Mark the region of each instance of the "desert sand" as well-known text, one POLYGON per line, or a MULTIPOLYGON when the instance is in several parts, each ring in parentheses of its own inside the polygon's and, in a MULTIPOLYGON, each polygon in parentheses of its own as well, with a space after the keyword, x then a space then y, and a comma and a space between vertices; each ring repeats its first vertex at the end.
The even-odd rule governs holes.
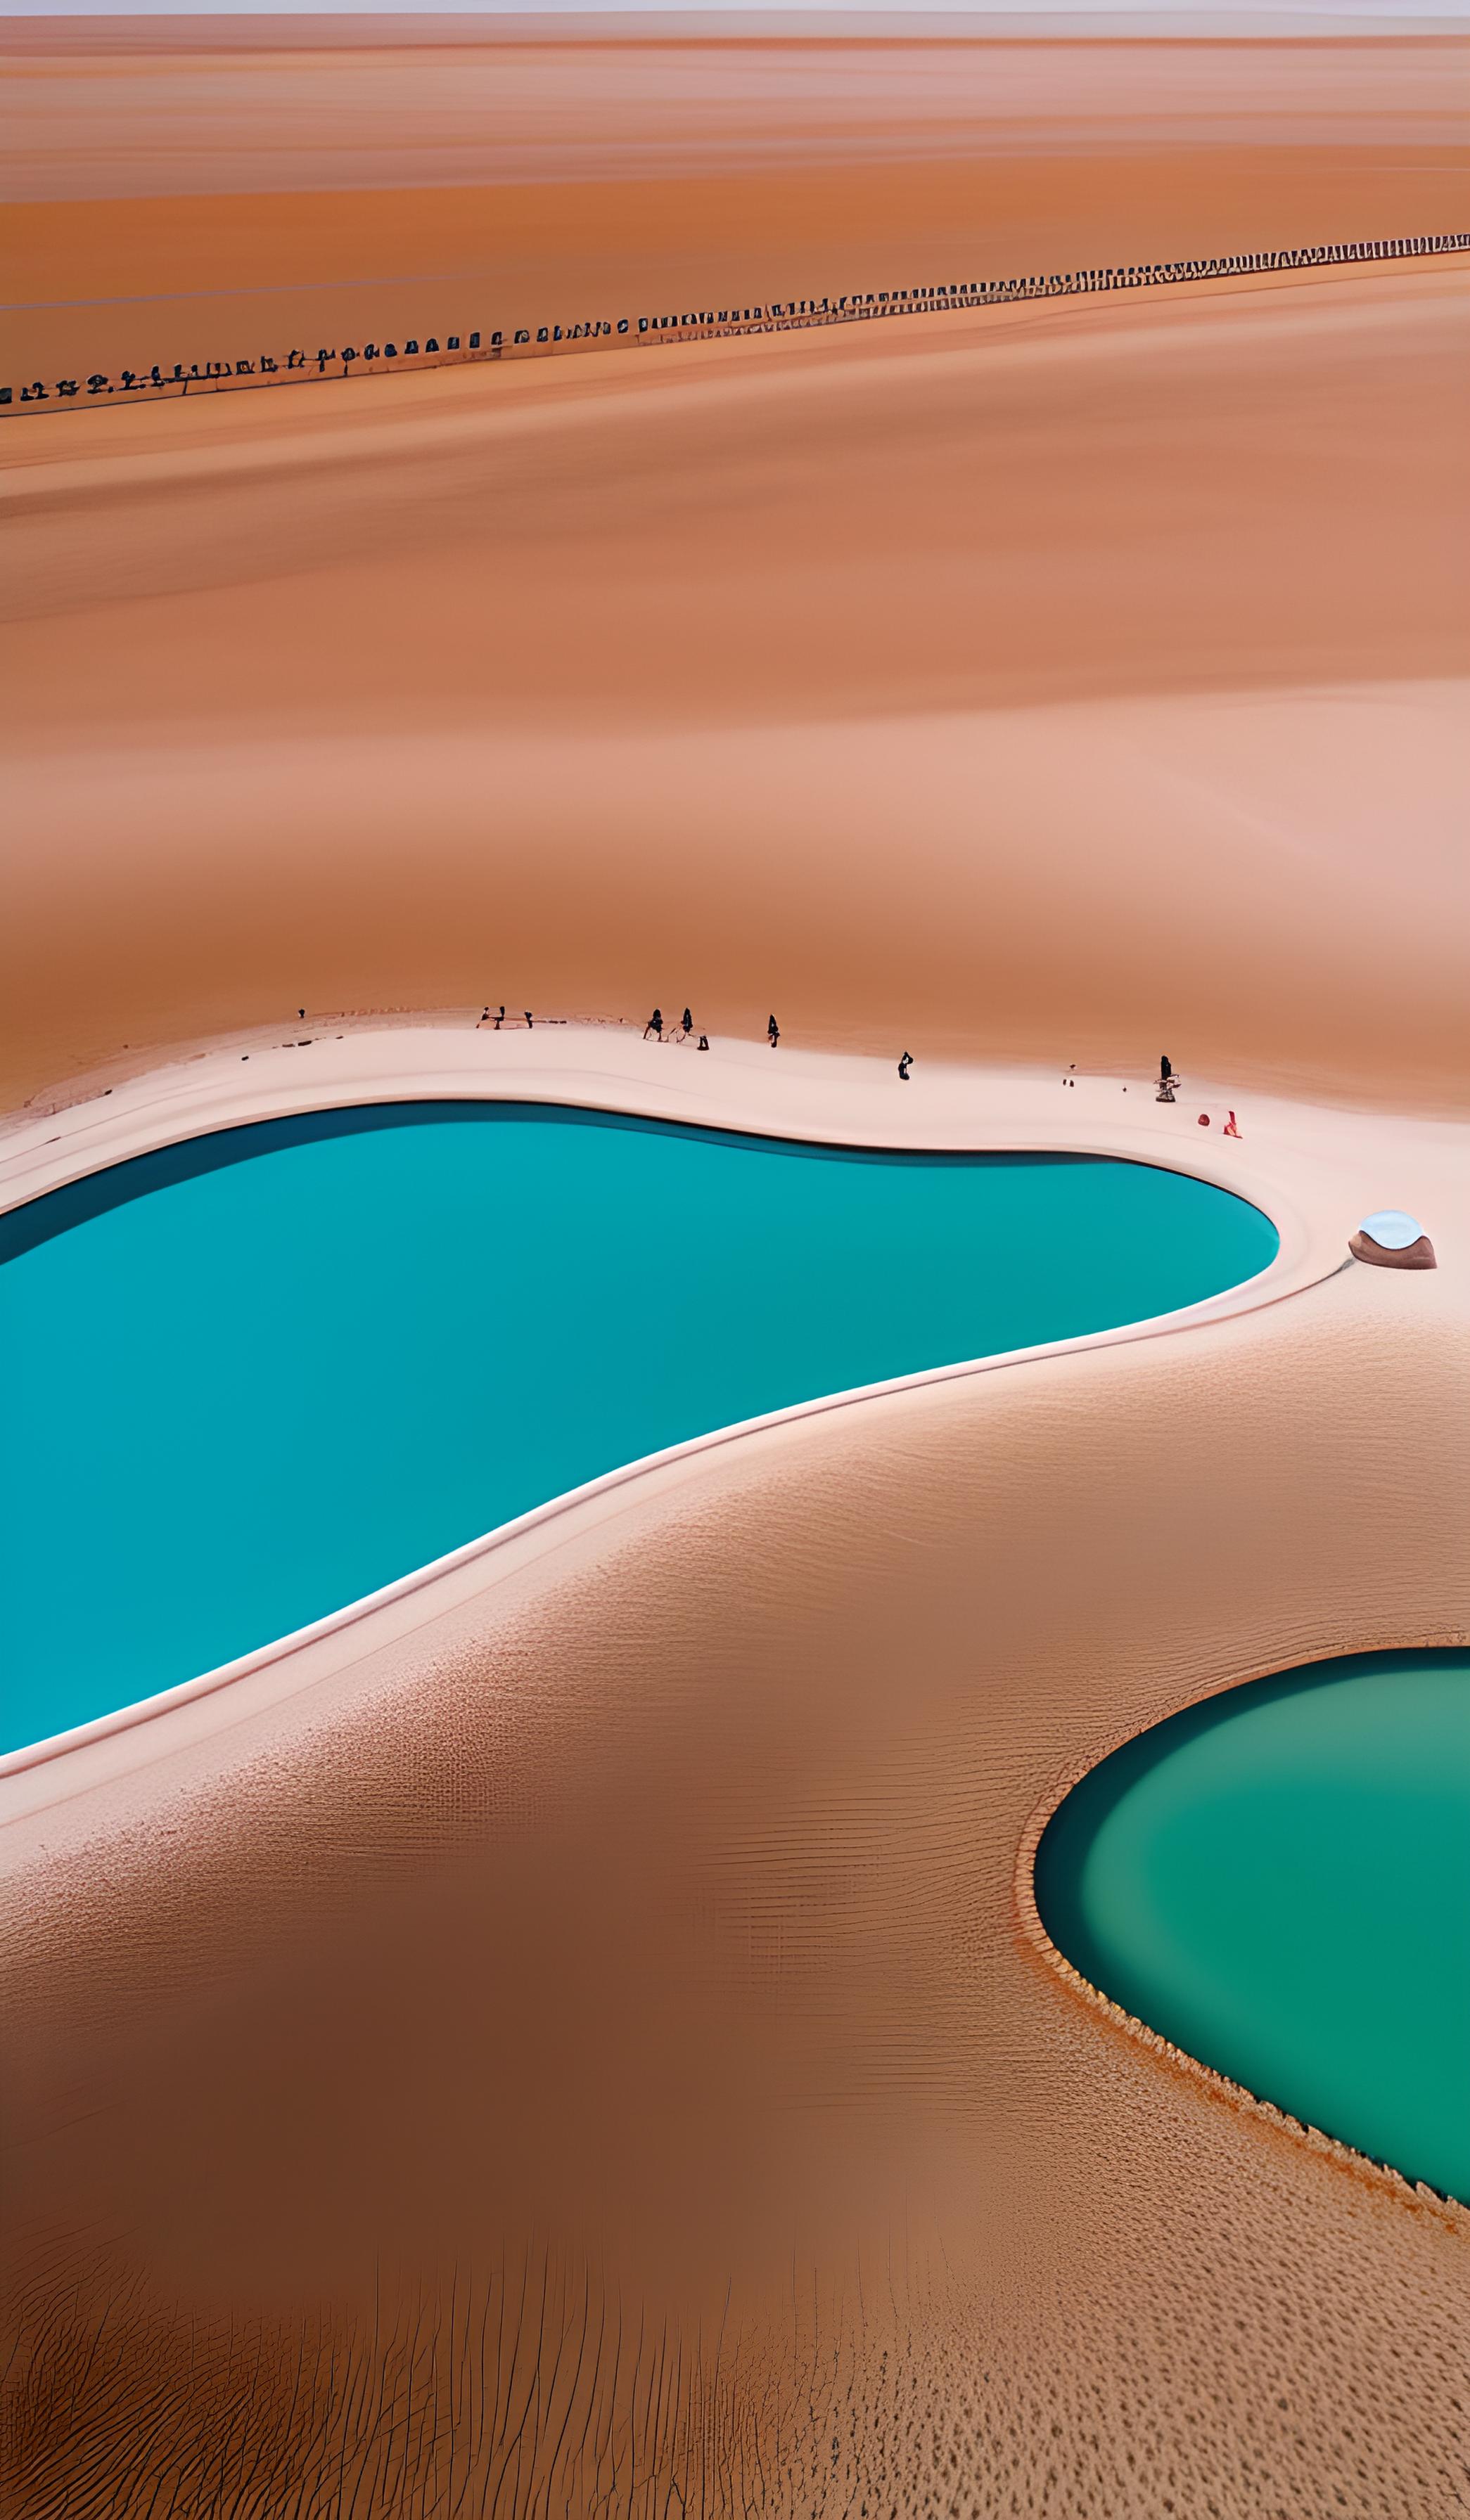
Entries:
POLYGON ((795 35, 776 19, 716 22, 660 19, 225 20, 8 22, 0 35, 14 132, 6 184, 7 311, 0 319, 0 376, 215 358, 373 331, 436 333, 741 298, 789 296, 1464 227, 1463 30, 1307 41, 1056 41, 1034 23, 834 18, 795 35))
POLYGON ((1146 1066, 1166 1042, 1195 1065, 1309 1093, 1463 1103, 1463 413, 1470 377, 1461 271, 1406 264, 1392 272, 946 316, 919 326, 590 357, 11 424, 3 668, 22 917, 10 923, 5 1088, 12 1102, 113 1054, 315 1010, 506 1003, 603 1016, 695 996, 721 1029, 757 1031, 775 1003, 792 1037, 821 1046, 1146 1066))
MULTIPOLYGON (((1016 1863, 1035 1811, 1115 1741, 1210 1688, 1342 1647, 1465 1637, 1470 1204, 1464 1129, 1251 1099, 1237 1143, 1209 1136, 1209 1168, 1283 1216, 1288 1292, 1189 1328, 947 1380, 740 1437, 590 1498, 441 1579, 173 1711, 10 1777, 3 1788, 23 2355, 46 2341, 19 2408, 27 2510, 197 2510, 202 2469, 233 2509, 486 2510, 918 2510, 1108 2512, 1452 2513, 1458 2497, 1453 2383, 1469 2285, 1464 2214, 1325 2154, 1097 2019, 1027 1936, 1016 1863), (1435 1226, 1445 1265, 1422 1278, 1347 1263, 1346 1231, 1387 1183, 1435 1226)), ((611 1030, 489 1034, 466 1021, 185 1059, 10 1137, 6 1197, 175 1133, 343 1095, 507 1090, 896 1143, 1073 1143, 1199 1160, 1201 1084, 1170 1111, 1113 1080, 924 1068, 901 1090, 886 1065, 716 1040, 710 1060, 611 1030)), ((308 1474, 332 1474, 322 1428, 308 1474)))
MULTIPOLYGON (((1460 1104, 1464 586, 1463 261, 933 318, 926 324, 241 394, 174 408, 40 411, 5 423, 7 556, 0 662, 21 851, 0 1089, 10 1103, 111 1058, 314 1009, 424 1008, 500 999, 602 1017, 692 992, 724 1029, 758 1028, 777 997, 792 1039, 839 1047, 1135 1067, 1180 1040, 1193 1063, 1288 1090, 1460 1104)), ((270 24, 11 30, 9 64, 22 134, 14 354, 26 367, 64 353, 45 324, 113 323, 119 294, 184 310, 164 351, 208 355, 213 316, 285 290, 301 329, 390 318, 372 273, 445 269, 450 239, 518 307, 609 289, 657 303, 962 277, 1468 225, 1457 37, 1302 43, 690 43, 585 27, 358 47, 342 20, 272 50, 270 24)), ((65 355, 128 355, 91 329, 65 355)))
MULTIPOLYGON (((15 2473, 41 2515, 880 2512, 1450 2520, 1464 2485, 1455 2407, 1470 2282, 1463 2214, 1326 2153, 1097 2015, 1028 1930, 1022 1854, 1038 1809, 1115 1742, 1205 1691, 1323 1653, 1470 1635, 1464 802, 1464 271, 1440 263, 809 336, 6 421, 5 742, 11 813, 0 1196, 275 1098, 506 1085, 781 1129, 942 1143, 1108 1145, 1163 1047, 1190 1080, 1173 1112, 1140 1099, 1137 1148, 1212 1164, 1301 1227, 1290 1289, 1269 1305, 859 1402, 666 1463, 206 1696, 3 1779, 15 2473), (1441 1264, 1422 1276, 1352 1265, 1347 1234, 1389 1203, 1421 1217, 1441 1264), (650 1005, 693 1002, 715 1040, 710 1060, 635 1039, 650 1005), (555 1033, 477 1034, 484 999, 587 1021, 555 1033)), ((249 290, 327 324, 403 270, 503 293, 829 289, 1465 225, 1453 45, 855 47, 852 56, 654 43, 266 41, 30 33, 7 49, 23 106, 22 289, 17 333, 26 356, 129 355, 128 279, 189 312, 188 357, 249 290)), ((299 1434, 282 1475, 331 1477, 332 1428, 299 1434)))

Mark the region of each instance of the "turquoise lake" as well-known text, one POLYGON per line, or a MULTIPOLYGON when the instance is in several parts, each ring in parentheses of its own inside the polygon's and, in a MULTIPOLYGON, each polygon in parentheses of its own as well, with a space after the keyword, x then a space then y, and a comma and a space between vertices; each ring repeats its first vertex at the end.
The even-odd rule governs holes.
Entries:
POLYGON ((1470 2202, 1470 1653, 1424 1651, 1369 1654, 1309 1665, 1228 1692, 1166 1722, 1100 1764, 1064 1801, 1041 1839, 1035 1874, 1037 1907, 1051 1939, 1086 1979, 1179 2048, 1300 2119, 1414 2178, 1470 2202))
POLYGON ((1207 1183, 1145 1165, 1089 1157, 921 1155, 833 1149, 536 1105, 450 1102, 310 1114, 224 1132, 118 1165, 0 1219, 0 1334, 7 1392, 3 1523, 8 1542, 3 1747, 40 1739, 200 1674, 335 1610, 598 1474, 666 1446, 770 1410, 890 1376, 1142 1320, 1228 1288, 1269 1265, 1278 1237, 1257 1209, 1207 1183))

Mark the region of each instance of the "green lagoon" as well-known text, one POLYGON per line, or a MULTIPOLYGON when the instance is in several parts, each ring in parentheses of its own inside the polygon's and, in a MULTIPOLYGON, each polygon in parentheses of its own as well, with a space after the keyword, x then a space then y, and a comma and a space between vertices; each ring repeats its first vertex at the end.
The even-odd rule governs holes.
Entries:
POLYGON ((0 1219, 0 1335, 6 1387, 3 1747, 44 1739, 261 1647, 617 1466, 725 1424, 872 1381, 1138 1321, 1182 1307, 1256 1276, 1276 1255, 1276 1231, 1255 1207, 1210 1185, 1161 1168, 1083 1156, 898 1154, 821 1148, 531 1104, 409 1103, 302 1116, 222 1132, 112 1168, 0 1219))
POLYGON ((1414 2179, 1470 2202, 1470 1652, 1404 1650, 1324 1661, 1231 1690, 1162 1724, 1102 1762, 1063 1802, 1042 1837, 1035 1871, 1037 1905, 1050 1938, 1088 1981, 1187 2052, 1290 2113, 1414 2179))

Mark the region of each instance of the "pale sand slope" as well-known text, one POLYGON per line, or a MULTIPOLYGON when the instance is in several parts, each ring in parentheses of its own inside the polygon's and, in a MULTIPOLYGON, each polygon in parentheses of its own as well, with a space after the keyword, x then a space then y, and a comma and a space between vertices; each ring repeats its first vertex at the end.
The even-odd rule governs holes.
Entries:
MULTIPOLYGON (((1463 2223, 1337 2166, 1101 2024, 1020 1938, 1012 1871, 1037 1801, 1126 1732, 1233 1679, 1331 1651, 1468 1634, 1470 1181, 1464 1128, 1250 1101, 1238 1145, 1208 1140, 1220 1176, 1291 1206, 1323 1251, 1382 1196, 1419 1208, 1440 1244, 1433 1277, 1347 1268, 1280 1303, 1207 1327, 980 1374, 751 1437, 641 1480, 285 1665, 5 1784, 13 2242, 23 2318, 15 2470, 26 2515, 530 2511, 1052 2514, 1447 2520, 1460 2506, 1459 2381, 1470 2280, 1463 2223)), ((616 1035, 479 1035, 466 1026, 185 1063, 10 1138, 8 1191, 176 1128, 340 1092, 474 1085, 944 1143, 1040 1140, 1192 1152, 1207 1133, 1104 1079, 915 1073, 717 1042, 710 1059, 616 1035)), ((283 1475, 331 1476, 330 1429, 297 1443, 283 1475)))
POLYGON ((1465 878, 1464 282, 1439 265, 1272 288, 1211 291, 280 393, 16 424, 0 648, 14 797, 4 1087, 11 1102, 115 1054, 311 1009, 501 1002, 607 1015, 688 1000, 717 1028, 758 1031, 774 1006, 793 1040, 1138 1068, 1167 1047, 1185 1066, 1317 1094, 1463 1104, 1465 878))

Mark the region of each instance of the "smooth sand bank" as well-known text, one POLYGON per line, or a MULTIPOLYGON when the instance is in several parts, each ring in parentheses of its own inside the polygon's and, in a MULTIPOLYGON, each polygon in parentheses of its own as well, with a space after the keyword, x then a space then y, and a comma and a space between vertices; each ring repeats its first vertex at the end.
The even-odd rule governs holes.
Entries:
MULTIPOLYGON (((1282 1178, 1323 1248, 1390 1190, 1435 1228, 1442 1269, 1420 1278, 1350 1267, 1277 1305, 1197 1328, 875 1400, 654 1472, 418 1604, 148 1725, 4 1785, 22 2315, 49 2336, 44 2375, 22 2408, 28 2510, 105 2479, 101 2509, 186 2511, 211 2454, 225 2495, 357 2492, 356 2509, 594 2507, 848 2511, 859 2502, 1082 2512, 1455 2510, 1454 2369, 1470 2280, 1458 2219, 1365 2182, 1105 2028, 1027 1946, 1012 1881, 1026 1822, 1062 1775, 1200 1691, 1315 1653, 1465 1635, 1470 1203, 1462 1128, 1251 1101, 1219 1161, 1246 1191, 1282 1178)), ((860 1110, 886 1135, 904 1090, 882 1069, 723 1044, 709 1058, 631 1041, 437 1033, 343 1045, 383 1067, 494 1058, 520 1081, 628 1077, 796 1132, 860 1110)), ((1118 1082, 941 1076, 917 1069, 904 1126, 1045 1109, 1082 1146, 1117 1127, 1118 1082)), ((207 1059, 53 1121, 73 1166, 87 1132, 153 1130, 211 1088, 207 1059)), ((331 1476, 330 1430, 292 1430, 282 1474, 331 1476)), ((1141 1133, 1198 1130, 1186 1102, 1144 1106, 1141 1133)))
MULTIPOLYGON (((291 1039, 244 1033, 202 1049, 165 1070, 94 1079, 88 1095, 0 1130, 0 1212, 165 1146, 299 1112, 387 1103, 504 1099, 651 1117, 763 1136, 779 1130, 808 1144, 977 1151, 1089 1152, 1187 1173, 1240 1193, 1271 1219, 1278 1245, 1263 1272, 1173 1313, 1022 1350, 965 1356, 902 1378, 902 1387, 1005 1368, 1043 1353, 1125 1342, 1281 1301, 1344 1268, 1344 1236, 1330 1220, 1333 1191, 1303 1208, 1301 1145, 1254 1132, 1244 1167, 1241 1138, 1224 1136, 1228 1102, 1195 1082, 1190 1102, 1161 1106, 1145 1081, 1041 1079, 1016 1070, 998 1076, 935 1065, 901 1082, 894 1069, 785 1051, 776 1079, 767 1046, 716 1039, 708 1057, 679 1035, 652 1043, 633 1028, 545 1025, 500 1031, 470 1014, 456 1021, 383 1031, 361 1023, 291 1039), (1204 1101, 1210 1127, 1202 1136, 1195 1103, 1204 1101)), ((297 1655, 304 1631, 64 1733, 0 1753, 0 1777, 17 1774, 297 1655)), ((561 1519, 574 1500, 560 1495, 359 1601, 343 1597, 308 1633, 357 1625, 382 1602, 438 1596, 441 1583, 510 1546, 527 1532, 561 1519)), ((860 1403, 890 1383, 825 1394, 776 1413, 781 1424, 860 1403)), ((617 1505, 617 1492, 651 1465, 630 1460, 573 1496, 617 1505)), ((672 1447, 660 1462, 718 1447, 746 1430, 717 1424, 672 1447)), ((148 1758, 147 1740, 126 1755, 148 1758)))
POLYGON ((607 357, 29 423, 13 433, 4 662, 15 857, 4 1089, 11 1102, 106 1058, 313 1007, 390 1008, 502 999, 573 1014, 634 1014, 672 995, 721 1029, 758 1031, 774 1004, 794 1041, 1137 1069, 1158 1058, 1290 1091, 1462 1105, 1466 608, 1457 559, 1466 337, 1459 273, 1401 267, 1391 274, 939 319, 925 328, 607 357))

